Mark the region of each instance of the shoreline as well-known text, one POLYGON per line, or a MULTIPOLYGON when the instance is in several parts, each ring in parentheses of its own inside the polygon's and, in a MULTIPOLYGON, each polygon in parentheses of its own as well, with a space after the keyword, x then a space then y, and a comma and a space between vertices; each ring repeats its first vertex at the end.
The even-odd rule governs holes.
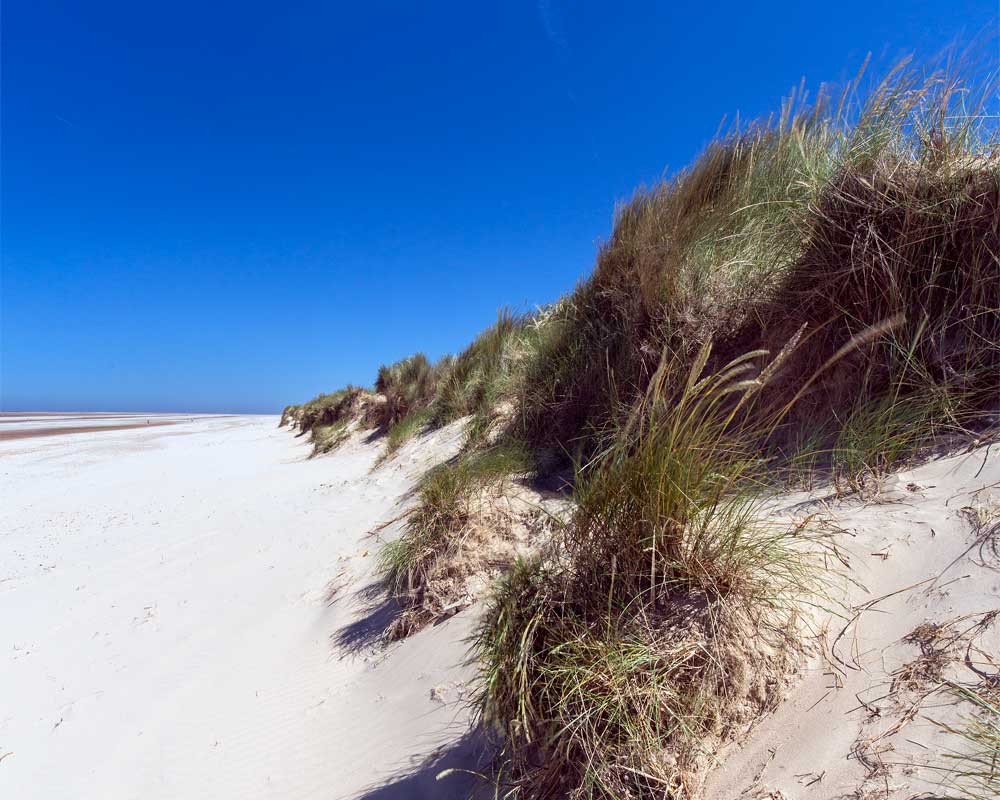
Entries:
POLYGON ((7 441, 30 438, 71 435, 75 434, 118 431, 140 428, 148 428, 175 425, 177 421, 169 420, 148 420, 144 423, 138 423, 111 425, 68 426, 28 429, 0 430, 0 441, 7 441))

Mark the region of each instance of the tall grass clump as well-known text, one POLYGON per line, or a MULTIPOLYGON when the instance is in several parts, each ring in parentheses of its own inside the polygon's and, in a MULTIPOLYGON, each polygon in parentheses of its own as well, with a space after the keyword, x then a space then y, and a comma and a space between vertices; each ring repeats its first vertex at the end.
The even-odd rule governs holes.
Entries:
POLYGON ((408 516, 404 533, 400 538, 385 545, 379 555, 380 570, 392 592, 398 596, 407 595, 425 585, 429 564, 438 555, 450 536, 459 532, 469 515, 469 489, 473 476, 463 461, 456 464, 445 464, 431 471, 422 481, 415 508, 408 516))
POLYGON ((946 420, 957 416, 946 408, 939 406, 935 397, 927 397, 919 387, 902 396, 896 392, 867 402, 865 398, 859 399, 844 420, 832 454, 832 463, 836 477, 854 486, 860 485, 866 476, 877 476, 904 462, 937 439, 946 420))
POLYGON ((695 788, 713 741, 729 737, 775 701, 793 656, 799 600, 812 586, 809 551, 792 532, 770 527, 759 520, 761 466, 753 451, 753 431, 746 429, 757 394, 778 367, 780 358, 761 371, 754 364, 763 354, 749 354, 712 375, 703 374, 711 352, 705 344, 688 372, 676 355, 665 351, 653 380, 623 432, 578 482, 576 515, 551 554, 516 569, 499 588, 481 626, 478 647, 484 670, 479 709, 484 720, 498 728, 506 743, 507 781, 514 796, 594 798, 683 797, 695 788))
MULTIPOLYGON (((594 274, 562 304, 524 377, 517 416, 518 434, 535 447, 584 460, 599 448, 601 435, 645 391, 664 345, 690 360, 708 337, 716 341, 714 368, 743 352, 776 349, 803 328, 806 341, 770 388, 771 395, 797 400, 777 436, 785 448, 820 420, 846 417, 852 409, 892 397, 906 404, 935 395, 936 421, 955 427, 969 426, 1000 389, 1000 272, 1000 176, 996 135, 976 114, 978 100, 957 81, 939 74, 919 80, 901 67, 858 105, 855 81, 836 103, 823 93, 811 104, 799 91, 774 119, 738 128, 709 146, 692 167, 637 194, 617 210, 611 239, 600 249, 594 274), (916 387, 916 393, 899 393, 898 387, 916 387)), ((834 451, 840 431, 832 424, 824 448, 834 451)))
POLYGON ((299 407, 296 413, 300 430, 304 432, 308 432, 319 426, 331 426, 353 415, 355 405, 363 390, 350 385, 345 388, 334 392, 321 394, 299 407))
POLYGON ((392 364, 380 366, 375 384, 375 392, 384 396, 385 401, 381 409, 379 423, 387 430, 410 414, 428 407, 433 401, 441 375, 447 364, 432 365, 423 353, 417 353, 392 364))
POLYGON ((293 425, 297 424, 300 411, 303 406, 296 404, 290 404, 283 408, 279 422, 279 427, 284 427, 287 425, 293 425))
POLYGON ((330 425, 324 425, 314 426, 311 431, 311 441, 313 445, 313 454, 317 455, 330 452, 343 442, 348 437, 348 421, 343 419, 330 425))
POLYGON ((523 375, 535 358, 548 313, 543 310, 533 314, 518 314, 503 308, 499 313, 496 323, 484 331, 456 358, 450 371, 440 386, 434 407, 434 422, 439 425, 466 416, 472 416, 468 431, 470 442, 491 444, 507 432, 506 428, 513 414, 523 375))
POLYGON ((395 422, 387 431, 385 452, 386 456, 393 454, 415 435, 425 428, 432 422, 433 412, 427 408, 412 411, 395 422))

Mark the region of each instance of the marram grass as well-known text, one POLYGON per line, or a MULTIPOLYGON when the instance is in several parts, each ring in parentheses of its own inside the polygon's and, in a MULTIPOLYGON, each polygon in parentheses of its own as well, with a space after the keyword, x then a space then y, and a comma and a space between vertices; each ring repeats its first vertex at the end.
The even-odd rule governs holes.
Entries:
MULTIPOLYGON (((479 717, 503 739, 501 791, 523 798, 681 798, 693 795, 710 750, 774 703, 795 656, 800 605, 821 588, 808 538, 761 521, 761 496, 789 479, 809 484, 817 474, 855 486, 916 456, 941 433, 964 435, 994 424, 1000 385, 1000 146, 981 99, 995 97, 995 83, 974 92, 949 73, 918 73, 903 65, 860 101, 856 80, 839 96, 795 94, 774 118, 736 127, 713 142, 690 168, 639 191, 617 209, 610 239, 600 248, 594 272, 564 299, 531 315, 504 313, 463 352, 433 364, 419 354, 380 370, 364 422, 387 433, 392 447, 420 428, 469 416, 470 443, 460 459, 426 476, 402 538, 383 549, 380 562, 392 590, 419 601, 429 570, 461 541, 471 498, 487 477, 518 471, 575 469, 572 523, 501 579, 477 634, 476 649, 482 664, 479 717), (517 458, 496 455, 506 447, 517 448, 517 458)), ((336 423, 352 406, 336 392, 286 412, 304 430, 336 423)), ((977 798, 996 795, 982 758, 968 767, 977 798)), ((976 743, 996 748, 990 716, 967 728, 976 743)))

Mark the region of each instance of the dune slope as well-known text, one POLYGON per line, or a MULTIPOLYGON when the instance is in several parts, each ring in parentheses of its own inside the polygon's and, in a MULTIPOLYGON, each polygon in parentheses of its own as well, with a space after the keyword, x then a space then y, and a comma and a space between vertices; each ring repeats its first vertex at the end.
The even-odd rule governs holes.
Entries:
POLYGON ((943 458, 888 477, 872 497, 835 500, 792 498, 775 515, 800 522, 809 516, 827 533, 844 561, 831 558, 831 567, 841 573, 827 613, 819 613, 814 652, 790 696, 741 743, 719 756, 721 766, 709 780, 705 796, 715 800, 743 798, 855 798, 861 800, 939 796, 961 764, 947 757, 964 752, 966 743, 944 726, 960 728, 975 709, 959 699, 960 688, 995 685, 1000 656, 1000 626, 993 620, 1000 609, 1000 576, 997 543, 1000 502, 1000 453, 994 445, 943 458))

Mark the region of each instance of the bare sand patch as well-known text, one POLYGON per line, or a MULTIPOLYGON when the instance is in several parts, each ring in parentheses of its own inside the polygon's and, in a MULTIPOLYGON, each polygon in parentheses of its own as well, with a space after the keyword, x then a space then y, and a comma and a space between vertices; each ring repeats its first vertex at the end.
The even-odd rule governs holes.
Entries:
POLYGON ((41 450, 0 441, 0 609, 6 644, 0 655, 0 797, 249 798, 465 797, 468 775, 436 782, 438 766, 468 756, 462 668, 469 617, 462 615, 388 649, 381 643, 382 617, 394 613, 371 594, 373 551, 367 532, 396 513, 422 471, 456 451, 461 431, 445 429, 404 448, 391 466, 370 470, 381 446, 356 435, 331 456, 308 460, 308 444, 277 428, 277 417, 200 418, 166 432, 137 429, 52 437, 41 450), (339 574, 341 591, 331 599, 327 586, 339 574))
POLYGON ((711 800, 754 798, 884 800, 943 796, 949 768, 958 765, 946 756, 961 751, 962 739, 948 732, 945 726, 959 727, 973 709, 956 689, 995 681, 1000 667, 1000 570, 996 541, 987 541, 983 534, 997 529, 977 524, 1000 508, 1000 453, 987 447, 941 459, 886 478, 868 498, 793 499, 775 514, 797 520, 814 514, 814 523, 825 526, 843 561, 832 559, 829 567, 844 579, 840 590, 816 617, 815 653, 788 698, 739 743, 720 755, 718 769, 709 779, 705 796, 711 800))

